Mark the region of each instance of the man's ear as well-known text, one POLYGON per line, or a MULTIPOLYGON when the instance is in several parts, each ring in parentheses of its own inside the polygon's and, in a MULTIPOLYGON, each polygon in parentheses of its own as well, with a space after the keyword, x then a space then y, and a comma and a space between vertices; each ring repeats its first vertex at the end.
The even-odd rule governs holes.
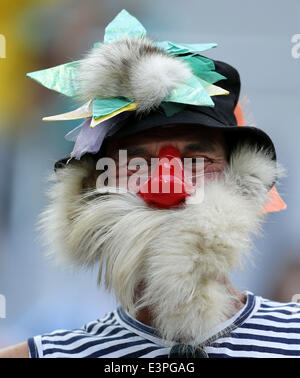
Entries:
POLYGON ((256 145, 252 145, 245 143, 240 143, 233 152, 231 156, 231 165, 232 169, 242 177, 251 177, 254 179, 260 180, 267 189, 270 190, 277 180, 284 175, 284 169, 274 160, 273 151, 269 149, 265 149, 260 146, 256 145))
POLYGON ((68 161, 73 160, 70 157, 70 156, 63 158, 55 162, 54 167, 54 171, 56 172, 60 169, 61 169, 65 168, 68 163, 68 161))
POLYGON ((89 170, 88 175, 82 179, 82 187, 83 191, 92 190, 96 189, 96 185, 98 176, 99 175, 99 171, 96 170, 96 163, 95 161, 94 169, 89 170))
POLYGON ((56 178, 60 181, 65 182, 73 182, 74 186, 81 186, 81 190, 95 189, 96 185, 97 175, 96 166, 96 162, 95 157, 89 154, 85 154, 79 161, 73 158, 68 157, 61 159, 55 163, 54 169, 56 178), (81 179, 81 183, 77 181, 81 179), (73 178, 69 177, 72 176, 73 178), (76 185, 75 184, 76 180, 76 185))

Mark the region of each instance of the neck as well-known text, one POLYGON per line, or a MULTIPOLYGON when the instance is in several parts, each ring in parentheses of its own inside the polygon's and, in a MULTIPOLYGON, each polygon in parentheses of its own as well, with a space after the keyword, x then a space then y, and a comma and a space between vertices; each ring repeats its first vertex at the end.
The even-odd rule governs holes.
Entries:
MULTIPOLYGON (((234 312, 228 316, 228 319, 235 315, 238 311, 242 309, 246 303, 247 298, 246 294, 234 288, 234 287, 228 278, 223 278, 222 282, 232 295, 236 298, 234 305, 234 312)), ((140 322, 151 327, 153 327, 153 318, 151 314, 151 308, 149 307, 145 307, 141 309, 140 309, 137 314, 136 319, 140 322)), ((141 293, 141 285, 138 292, 141 293)), ((136 296, 139 297, 139 295, 136 296)))

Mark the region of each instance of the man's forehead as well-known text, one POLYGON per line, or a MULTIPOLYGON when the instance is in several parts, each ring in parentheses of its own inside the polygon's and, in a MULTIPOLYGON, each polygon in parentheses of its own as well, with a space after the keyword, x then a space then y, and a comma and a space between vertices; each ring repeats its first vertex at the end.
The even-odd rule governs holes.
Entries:
POLYGON ((185 125, 164 125, 145 130, 143 132, 128 136, 120 140, 116 140, 117 144, 120 148, 124 146, 134 145, 147 143, 147 144, 152 142, 166 140, 170 141, 175 140, 185 141, 206 140, 215 143, 221 142, 223 139, 221 130, 215 128, 207 127, 200 125, 185 125))

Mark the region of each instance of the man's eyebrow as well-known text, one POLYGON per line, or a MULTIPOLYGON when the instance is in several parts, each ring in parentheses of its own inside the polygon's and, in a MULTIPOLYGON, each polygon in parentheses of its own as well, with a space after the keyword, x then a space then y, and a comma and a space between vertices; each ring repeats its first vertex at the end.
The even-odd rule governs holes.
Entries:
POLYGON ((185 150, 202 152, 206 152, 215 150, 215 145, 217 144, 213 141, 207 140, 206 141, 202 141, 194 143, 189 144, 185 146, 185 150))
POLYGON ((126 150, 128 155, 141 155, 146 153, 148 151, 145 148, 141 147, 131 146, 127 147, 123 146, 125 147, 120 147, 120 150, 126 150))

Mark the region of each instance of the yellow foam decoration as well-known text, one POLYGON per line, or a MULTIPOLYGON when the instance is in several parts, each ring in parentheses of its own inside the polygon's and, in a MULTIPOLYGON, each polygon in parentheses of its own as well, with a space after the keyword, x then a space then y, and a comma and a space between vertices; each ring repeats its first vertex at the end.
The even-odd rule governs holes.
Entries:
POLYGON ((121 108, 109 114, 95 119, 93 117, 91 120, 90 127, 93 128, 98 125, 107 120, 123 112, 128 111, 132 111, 136 110, 138 103, 136 102, 134 102, 121 108))
POLYGON ((230 92, 218 86, 212 84, 205 88, 209 96, 226 95, 228 95, 230 92))
POLYGON ((69 120, 73 120, 85 118, 92 117, 92 101, 89 101, 82 106, 72 111, 52 116, 44 117, 41 119, 44 121, 50 121, 69 120))

